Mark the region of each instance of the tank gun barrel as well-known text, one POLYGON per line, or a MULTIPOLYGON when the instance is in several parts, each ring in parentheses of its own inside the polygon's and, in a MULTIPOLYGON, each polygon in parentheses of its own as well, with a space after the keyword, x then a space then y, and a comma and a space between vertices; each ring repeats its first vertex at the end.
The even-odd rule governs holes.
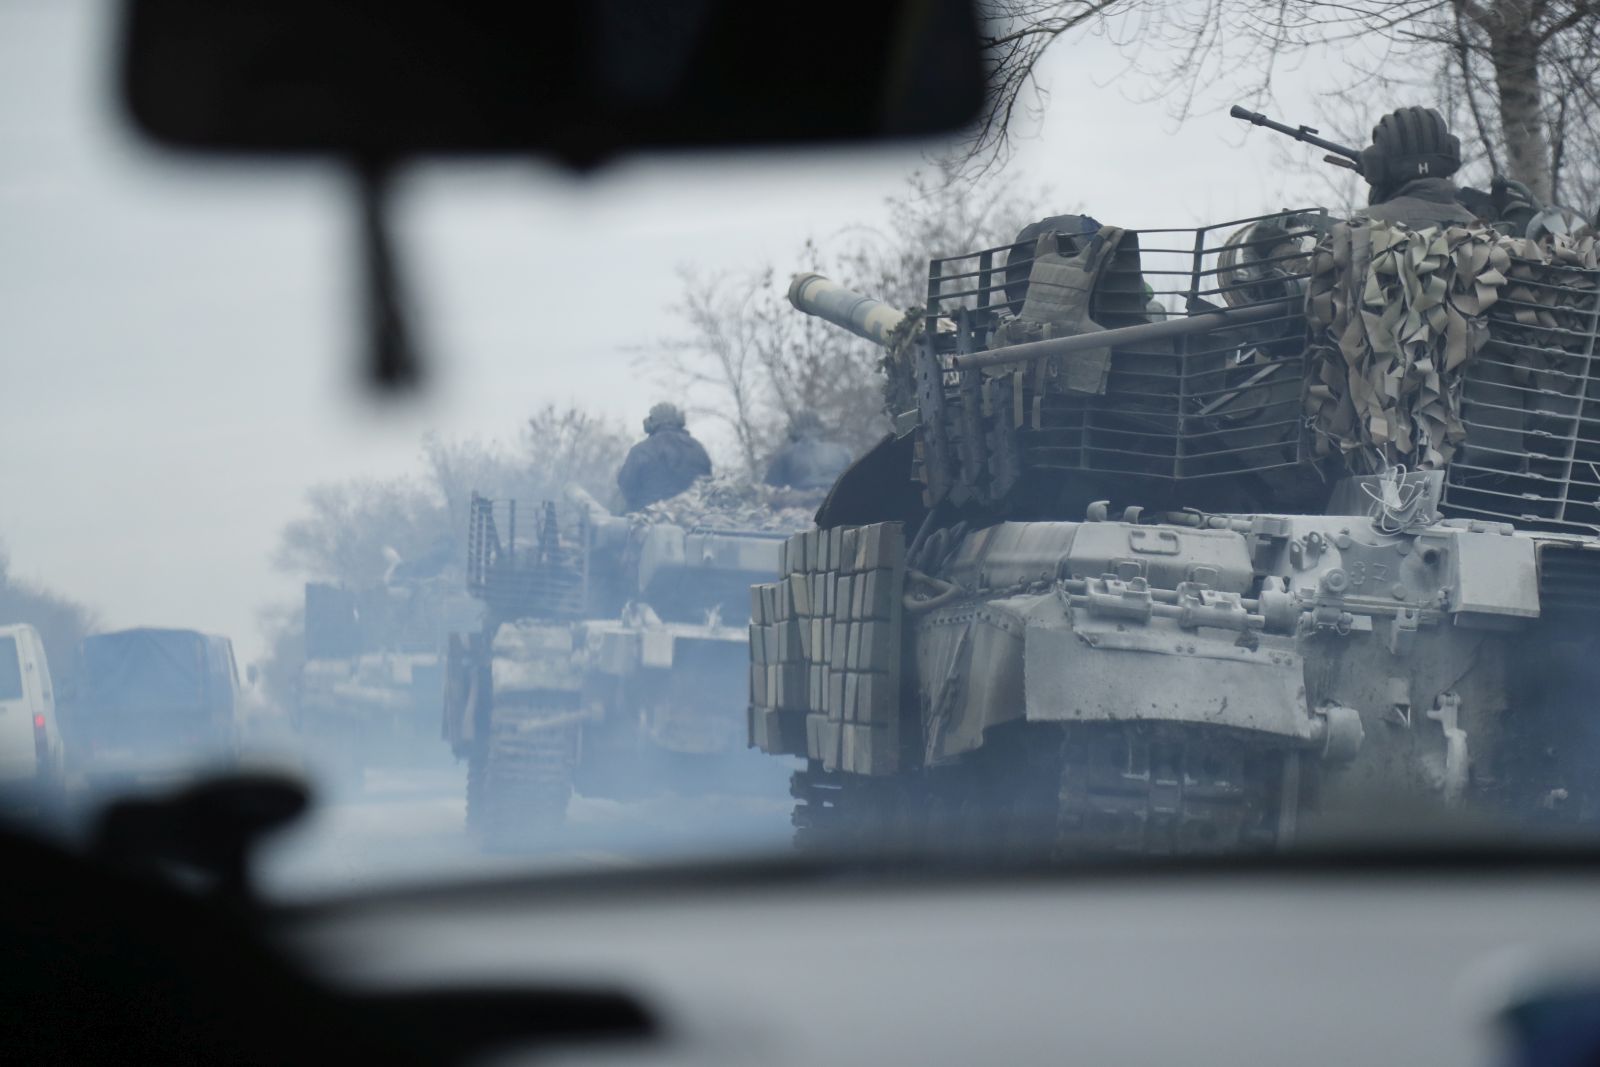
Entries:
POLYGON ((788 291, 788 299, 798 311, 821 318, 880 346, 887 345, 889 336, 905 317, 905 313, 884 302, 852 290, 813 272, 794 275, 788 291))
POLYGON ((994 350, 951 356, 950 370, 965 370, 1027 362, 1120 345, 1168 339, 1188 335, 1213 333, 1229 327, 1258 322, 1290 314, 1294 309, 1289 301, 1274 301, 1269 303, 1219 310, 1097 332, 1023 343, 994 350))

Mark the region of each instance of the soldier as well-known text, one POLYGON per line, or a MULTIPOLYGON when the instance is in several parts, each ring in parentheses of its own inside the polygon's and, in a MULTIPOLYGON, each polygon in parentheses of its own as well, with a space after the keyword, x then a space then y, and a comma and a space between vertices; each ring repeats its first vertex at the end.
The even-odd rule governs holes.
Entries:
POLYGON ((1357 217, 1400 224, 1412 229, 1476 222, 1476 216, 1458 201, 1456 184, 1450 179, 1461 163, 1459 138, 1450 133, 1438 111, 1414 106, 1401 108, 1384 116, 1373 130, 1373 144, 1360 152, 1361 170, 1370 187, 1369 205, 1357 217))
POLYGON ((801 489, 828 489, 852 460, 849 450, 835 441, 824 438, 821 419, 813 412, 803 411, 792 417, 788 431, 788 441, 772 458, 764 479, 768 486, 801 489))
POLYGON ((653 406, 643 423, 647 437, 631 448, 617 476, 617 482, 627 511, 636 511, 682 492, 697 479, 711 474, 711 462, 704 448, 687 430, 685 416, 677 406, 664 402, 653 406))

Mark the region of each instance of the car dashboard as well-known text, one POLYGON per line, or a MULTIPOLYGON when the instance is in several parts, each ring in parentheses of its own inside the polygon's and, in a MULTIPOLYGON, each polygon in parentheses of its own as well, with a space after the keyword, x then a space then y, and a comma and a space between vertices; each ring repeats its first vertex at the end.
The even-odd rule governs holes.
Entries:
POLYGON ((1548 978, 1600 960, 1600 870, 1588 864, 1329 863, 1282 865, 1198 864, 974 876, 795 864, 629 872, 407 892, 290 908, 276 926, 279 942, 335 986, 378 993, 420 988, 551 987, 625 992, 658 1023, 652 1036, 499 1049, 482 1062, 682 1063, 843 1064, 1099 1063, 1156 1064, 1327 1063, 1486 1064, 1508 1062, 1507 1029, 1496 1020, 1509 1002, 1548 978))

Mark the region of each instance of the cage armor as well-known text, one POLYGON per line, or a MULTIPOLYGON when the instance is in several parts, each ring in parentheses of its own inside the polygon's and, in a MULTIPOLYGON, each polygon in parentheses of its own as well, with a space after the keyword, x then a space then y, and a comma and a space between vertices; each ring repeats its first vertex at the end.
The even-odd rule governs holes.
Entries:
MULTIPOLYGON (((1090 317, 1090 301, 1095 288, 1121 242, 1123 230, 1105 225, 1086 240, 1075 254, 1064 253, 1062 234, 1055 232, 1043 233, 1036 242, 1024 298, 1018 315, 1002 324, 989 339, 990 348, 1060 337, 1102 332, 1107 328, 1090 317)), ((1064 361, 1063 385, 1068 391, 1097 395, 1105 392, 1110 366, 1110 349, 1098 349, 1080 353, 1064 361)))

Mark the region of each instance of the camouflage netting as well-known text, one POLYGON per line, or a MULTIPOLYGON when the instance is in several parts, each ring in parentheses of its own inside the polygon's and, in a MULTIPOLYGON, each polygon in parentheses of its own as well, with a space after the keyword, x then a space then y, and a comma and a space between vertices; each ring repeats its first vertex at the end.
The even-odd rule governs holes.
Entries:
POLYGON ((925 331, 925 308, 911 307, 886 339, 880 366, 884 372, 883 393, 885 414, 892 420, 903 413, 917 409, 915 385, 914 355, 915 347, 925 331))
POLYGON ((1515 384, 1531 384, 1548 391, 1570 392, 1571 360, 1552 339, 1565 337, 1582 346, 1590 310, 1573 306, 1560 287, 1593 287, 1592 276, 1563 268, 1596 269, 1600 251, 1595 238, 1554 237, 1541 242, 1504 236, 1476 226, 1414 231, 1383 223, 1338 225, 1317 254, 1306 298, 1312 341, 1308 369, 1307 413, 1321 455, 1340 453, 1354 470, 1370 470, 1397 463, 1424 470, 1445 466, 1465 437, 1461 408, 1464 367, 1492 338, 1485 316, 1495 304, 1493 340, 1515 346, 1515 384))
POLYGON ((1307 293, 1307 315, 1312 341, 1308 354, 1307 412, 1320 454, 1340 453, 1353 470, 1372 470, 1398 463, 1423 470, 1445 466, 1466 435, 1460 416, 1461 371, 1490 337, 1482 315, 1499 297, 1512 256, 1501 237, 1477 226, 1414 231, 1380 222, 1337 225, 1316 255, 1307 293))
POLYGON ((637 524, 649 525, 668 523, 688 528, 705 527, 732 530, 793 531, 809 528, 822 496, 820 492, 807 494, 786 488, 776 488, 754 483, 739 475, 725 472, 700 479, 680 494, 648 506, 629 517, 637 524))

